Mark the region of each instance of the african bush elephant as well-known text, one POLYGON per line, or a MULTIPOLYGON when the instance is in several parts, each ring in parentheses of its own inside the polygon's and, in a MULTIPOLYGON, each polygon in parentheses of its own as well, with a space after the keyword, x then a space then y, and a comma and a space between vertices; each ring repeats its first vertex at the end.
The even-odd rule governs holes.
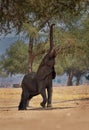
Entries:
POLYGON ((18 110, 26 110, 28 100, 31 100, 32 97, 37 95, 40 94, 41 94, 41 95, 43 99, 43 101, 39 104, 44 108, 46 104, 47 101, 47 107, 51 107, 52 99, 52 79, 54 79, 56 75, 54 66, 55 64, 55 60, 56 54, 55 49, 53 46, 49 51, 44 57, 41 63, 38 68, 37 72, 35 73, 30 73, 24 76, 23 80, 22 81, 22 92, 21 99, 20 103, 18 107, 18 110), (47 97, 46 94, 46 88, 47 90, 47 97))

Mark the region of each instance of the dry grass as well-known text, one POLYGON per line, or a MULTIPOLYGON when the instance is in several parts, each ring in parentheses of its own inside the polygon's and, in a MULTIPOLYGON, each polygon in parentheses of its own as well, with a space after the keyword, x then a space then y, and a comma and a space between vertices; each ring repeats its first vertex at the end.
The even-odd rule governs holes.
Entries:
MULTIPOLYGON (((53 87, 53 104, 54 108, 56 106, 60 106, 60 102, 61 103, 68 101, 74 101, 82 99, 88 99, 89 97, 89 86, 76 86, 70 87, 64 86, 66 87, 53 87)), ((18 106, 20 100, 21 94, 21 88, 1 88, 0 91, 0 106, 5 107, 11 107, 18 106)), ((35 107, 40 107, 40 103, 42 99, 40 95, 39 95, 35 97, 31 100, 30 105, 30 106, 35 107)))
POLYGON ((83 99, 89 99, 89 86, 81 86, 77 87, 77 86, 72 87, 68 87, 64 86, 66 87, 54 87, 53 90, 53 98, 52 103, 53 101, 53 107, 50 109, 43 109, 40 107, 40 103, 42 99, 40 95, 39 95, 35 97, 31 100, 29 110, 25 111, 18 111, 18 105, 20 100, 21 94, 21 88, 1 88, 0 91, 0 130, 23 130, 27 129, 35 130, 33 129, 40 130, 50 130, 48 129, 55 130, 59 130, 57 129, 66 130, 80 130, 78 129, 84 130, 88 130, 89 128, 89 100, 80 100, 83 99))

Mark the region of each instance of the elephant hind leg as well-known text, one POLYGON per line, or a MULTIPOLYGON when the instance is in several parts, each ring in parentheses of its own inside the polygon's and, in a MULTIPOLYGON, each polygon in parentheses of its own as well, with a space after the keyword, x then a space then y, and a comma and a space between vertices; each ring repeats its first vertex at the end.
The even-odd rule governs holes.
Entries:
POLYGON ((28 100, 27 101, 27 107, 29 107, 29 103, 33 96, 30 95, 28 100))
POLYGON ((41 95, 43 99, 43 100, 40 104, 44 109, 47 101, 46 94, 46 93, 45 89, 42 89, 41 94, 41 95))
POLYGON ((48 87, 47 90, 48 98, 47 103, 47 107, 52 107, 52 87, 48 87))
POLYGON ((27 104, 27 102, 29 98, 29 93, 28 92, 23 90, 22 92, 21 99, 20 104, 19 102, 18 110, 26 110, 27 104))

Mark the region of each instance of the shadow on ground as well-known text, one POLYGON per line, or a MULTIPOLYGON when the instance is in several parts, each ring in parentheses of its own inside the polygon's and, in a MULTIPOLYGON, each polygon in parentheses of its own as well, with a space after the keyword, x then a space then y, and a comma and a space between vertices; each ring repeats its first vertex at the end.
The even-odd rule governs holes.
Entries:
MULTIPOLYGON (((54 107, 49 108, 45 107, 46 108, 39 107, 35 107, 29 106, 27 110, 27 111, 31 110, 35 111, 35 110, 39 111, 42 110, 40 111, 45 110, 52 110, 63 109, 67 109, 76 108, 76 106, 62 106, 58 107, 59 106, 57 105, 57 107, 54 107)), ((89 99, 89 98, 85 98, 81 99, 67 100, 57 101, 53 102, 54 105, 59 104, 61 103, 65 103, 79 101, 88 101, 89 99)), ((18 110, 18 106, 7 106, 9 107, 5 106, 7 107, 0 107, 0 111, 5 111, 18 110)), ((78 103, 77 105, 79 105, 78 103)))

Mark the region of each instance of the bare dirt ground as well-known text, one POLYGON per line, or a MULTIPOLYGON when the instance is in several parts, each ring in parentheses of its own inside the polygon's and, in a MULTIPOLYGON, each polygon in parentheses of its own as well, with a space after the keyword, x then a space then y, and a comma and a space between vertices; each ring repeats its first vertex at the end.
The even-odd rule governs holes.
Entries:
POLYGON ((43 130, 85 130, 89 130, 89 86, 78 86, 80 87, 74 86, 76 87, 54 87, 53 90, 53 107, 49 109, 45 108, 46 109, 42 109, 39 104, 40 104, 41 100, 42 100, 40 95, 33 98, 30 103, 30 106, 27 111, 18 111, 18 105, 20 100, 21 92, 21 88, 1 88, 0 91, 0 130, 43 130))

